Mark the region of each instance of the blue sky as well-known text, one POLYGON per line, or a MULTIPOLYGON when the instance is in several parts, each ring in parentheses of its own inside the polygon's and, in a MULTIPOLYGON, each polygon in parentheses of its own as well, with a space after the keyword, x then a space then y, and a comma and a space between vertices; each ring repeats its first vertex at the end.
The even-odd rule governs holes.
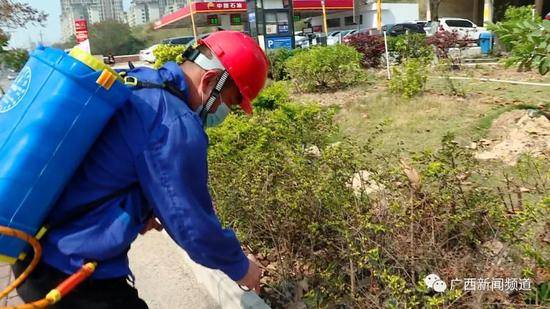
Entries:
MULTIPOLYGON (((59 16, 61 9, 59 0, 19 0, 19 2, 26 3, 37 9, 44 11, 49 14, 49 15, 44 27, 30 25, 25 28, 16 29, 15 31, 10 30, 11 38, 9 45, 11 47, 28 48, 31 41, 36 42, 40 42, 40 32, 42 32, 44 43, 49 44, 60 41, 61 39, 61 33, 59 16)), ((125 10, 127 9, 131 0, 123 0, 125 10)))

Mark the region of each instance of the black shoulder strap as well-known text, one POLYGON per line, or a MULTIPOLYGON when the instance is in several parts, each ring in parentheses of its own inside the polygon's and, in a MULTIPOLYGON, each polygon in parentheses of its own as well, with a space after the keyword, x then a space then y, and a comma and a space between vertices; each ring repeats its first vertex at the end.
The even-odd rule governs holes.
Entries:
POLYGON ((163 89, 182 100, 183 101, 187 100, 185 93, 181 90, 174 84, 171 82, 164 82, 161 84, 154 83, 146 81, 139 81, 136 77, 130 76, 125 76, 124 81, 126 85, 137 88, 156 88, 163 89))
POLYGON ((88 203, 75 208, 74 211, 68 213, 60 218, 56 220, 51 220, 46 222, 44 226, 45 229, 50 230, 63 225, 69 222, 74 221, 80 218, 89 213, 93 210, 107 202, 115 198, 127 194, 134 188, 134 184, 125 188, 116 191, 110 194, 88 203))

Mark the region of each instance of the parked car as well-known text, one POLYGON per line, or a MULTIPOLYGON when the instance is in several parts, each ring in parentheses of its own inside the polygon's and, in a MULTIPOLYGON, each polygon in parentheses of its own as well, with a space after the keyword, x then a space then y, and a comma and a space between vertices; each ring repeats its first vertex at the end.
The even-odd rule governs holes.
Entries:
POLYGON ((163 44, 178 45, 185 45, 189 43, 194 40, 194 37, 192 36, 183 36, 181 37, 176 37, 164 39, 161 43, 163 44))
POLYGON ((401 35, 407 33, 418 33, 425 34, 423 27, 415 23, 398 23, 396 24, 388 24, 383 26, 382 28, 382 32, 386 31, 387 34, 391 36, 396 36, 401 35))
POLYGON ((150 47, 144 50, 140 50, 139 55, 140 62, 141 61, 145 61, 150 63, 154 63, 156 61, 156 57, 154 55, 154 51, 159 45, 160 44, 155 44, 150 47))
POLYGON ((308 35, 303 33, 304 32, 296 32, 295 35, 295 47, 298 48, 309 48, 310 46, 310 40, 308 35))
POLYGON ((430 21, 414 21, 411 23, 415 23, 422 28, 427 34, 430 29, 430 21))
POLYGON ((334 31, 328 34, 327 41, 327 45, 333 45, 338 44, 344 42, 344 38, 348 37, 347 41, 348 39, 349 41, 349 36, 350 36, 357 32, 357 30, 356 29, 352 29, 350 30, 344 30, 334 31))
POLYGON ((488 32, 485 28, 478 26, 470 20, 461 18, 440 18, 439 20, 431 23, 431 33, 441 32, 445 31, 452 32, 456 32, 462 37, 468 40, 476 41, 479 40, 479 37, 482 32, 488 32))
POLYGON ((327 45, 334 45, 338 43, 338 35, 339 35, 341 31, 333 31, 329 33, 328 32, 327 41, 327 45))
POLYGON ((352 36, 359 31, 355 29, 354 30, 350 30, 342 31, 340 34, 340 43, 348 43, 350 40, 351 36, 352 36))

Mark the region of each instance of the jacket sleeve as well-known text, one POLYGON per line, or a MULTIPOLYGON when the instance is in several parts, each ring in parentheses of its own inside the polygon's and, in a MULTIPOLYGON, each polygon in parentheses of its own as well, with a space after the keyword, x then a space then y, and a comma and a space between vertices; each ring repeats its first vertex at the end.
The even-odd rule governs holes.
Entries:
POLYGON ((207 184, 207 138, 201 126, 197 124, 197 120, 191 115, 183 115, 167 123, 161 125, 153 131, 145 150, 137 156, 136 165, 140 184, 149 203, 153 206, 155 214, 159 219, 171 237, 184 249, 194 261, 209 268, 219 269, 234 280, 242 280, 248 269, 248 262, 233 231, 222 228, 213 208, 207 184))

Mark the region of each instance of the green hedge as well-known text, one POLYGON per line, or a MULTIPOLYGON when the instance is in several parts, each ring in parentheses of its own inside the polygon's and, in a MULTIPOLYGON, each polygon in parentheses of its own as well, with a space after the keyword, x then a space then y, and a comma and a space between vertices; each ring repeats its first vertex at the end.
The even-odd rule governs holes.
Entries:
MULTIPOLYGON (((372 150, 375 145, 360 146, 352 140, 339 138, 339 127, 333 122, 334 110, 312 105, 286 103, 273 110, 260 109, 251 117, 231 114, 223 125, 209 130, 210 143, 209 160, 211 192, 223 224, 233 227, 245 246, 259 258, 267 270, 261 295, 275 308, 284 308, 297 303, 312 308, 432 308, 468 305, 476 296, 457 289, 439 293, 430 292, 423 280, 426 275, 435 272, 449 284, 453 278, 487 277, 498 276, 485 266, 495 264, 496 257, 485 247, 496 241, 504 246, 499 272, 511 278, 536 277, 549 265, 549 257, 543 241, 546 224, 550 224, 550 198, 538 203, 524 203, 519 208, 516 200, 502 201, 511 192, 501 187, 500 191, 486 187, 488 172, 473 159, 472 153, 456 144, 451 135, 443 139, 441 150, 418 154, 408 162, 398 164, 399 156, 376 157, 372 150)), ((504 301, 521 304, 528 299, 541 302, 540 295, 522 291, 504 301)), ((519 162, 524 171, 545 171, 549 166, 519 162)), ((542 190, 548 190, 548 185, 542 182, 536 185, 542 190)), ((539 282, 533 279, 533 291, 539 289, 539 282)))
POLYGON ((286 69, 292 82, 299 91, 318 92, 342 89, 348 86, 353 85, 365 79, 364 71, 361 68, 361 62, 362 56, 353 47, 338 44, 333 46, 325 47, 314 47, 308 50, 299 53, 286 60, 286 69))
POLYGON ((160 44, 154 49, 153 53, 156 58, 155 62, 153 66, 158 69, 163 66, 166 62, 170 61, 174 61, 180 64, 184 61, 182 55, 185 49, 186 45, 172 45, 160 44))

